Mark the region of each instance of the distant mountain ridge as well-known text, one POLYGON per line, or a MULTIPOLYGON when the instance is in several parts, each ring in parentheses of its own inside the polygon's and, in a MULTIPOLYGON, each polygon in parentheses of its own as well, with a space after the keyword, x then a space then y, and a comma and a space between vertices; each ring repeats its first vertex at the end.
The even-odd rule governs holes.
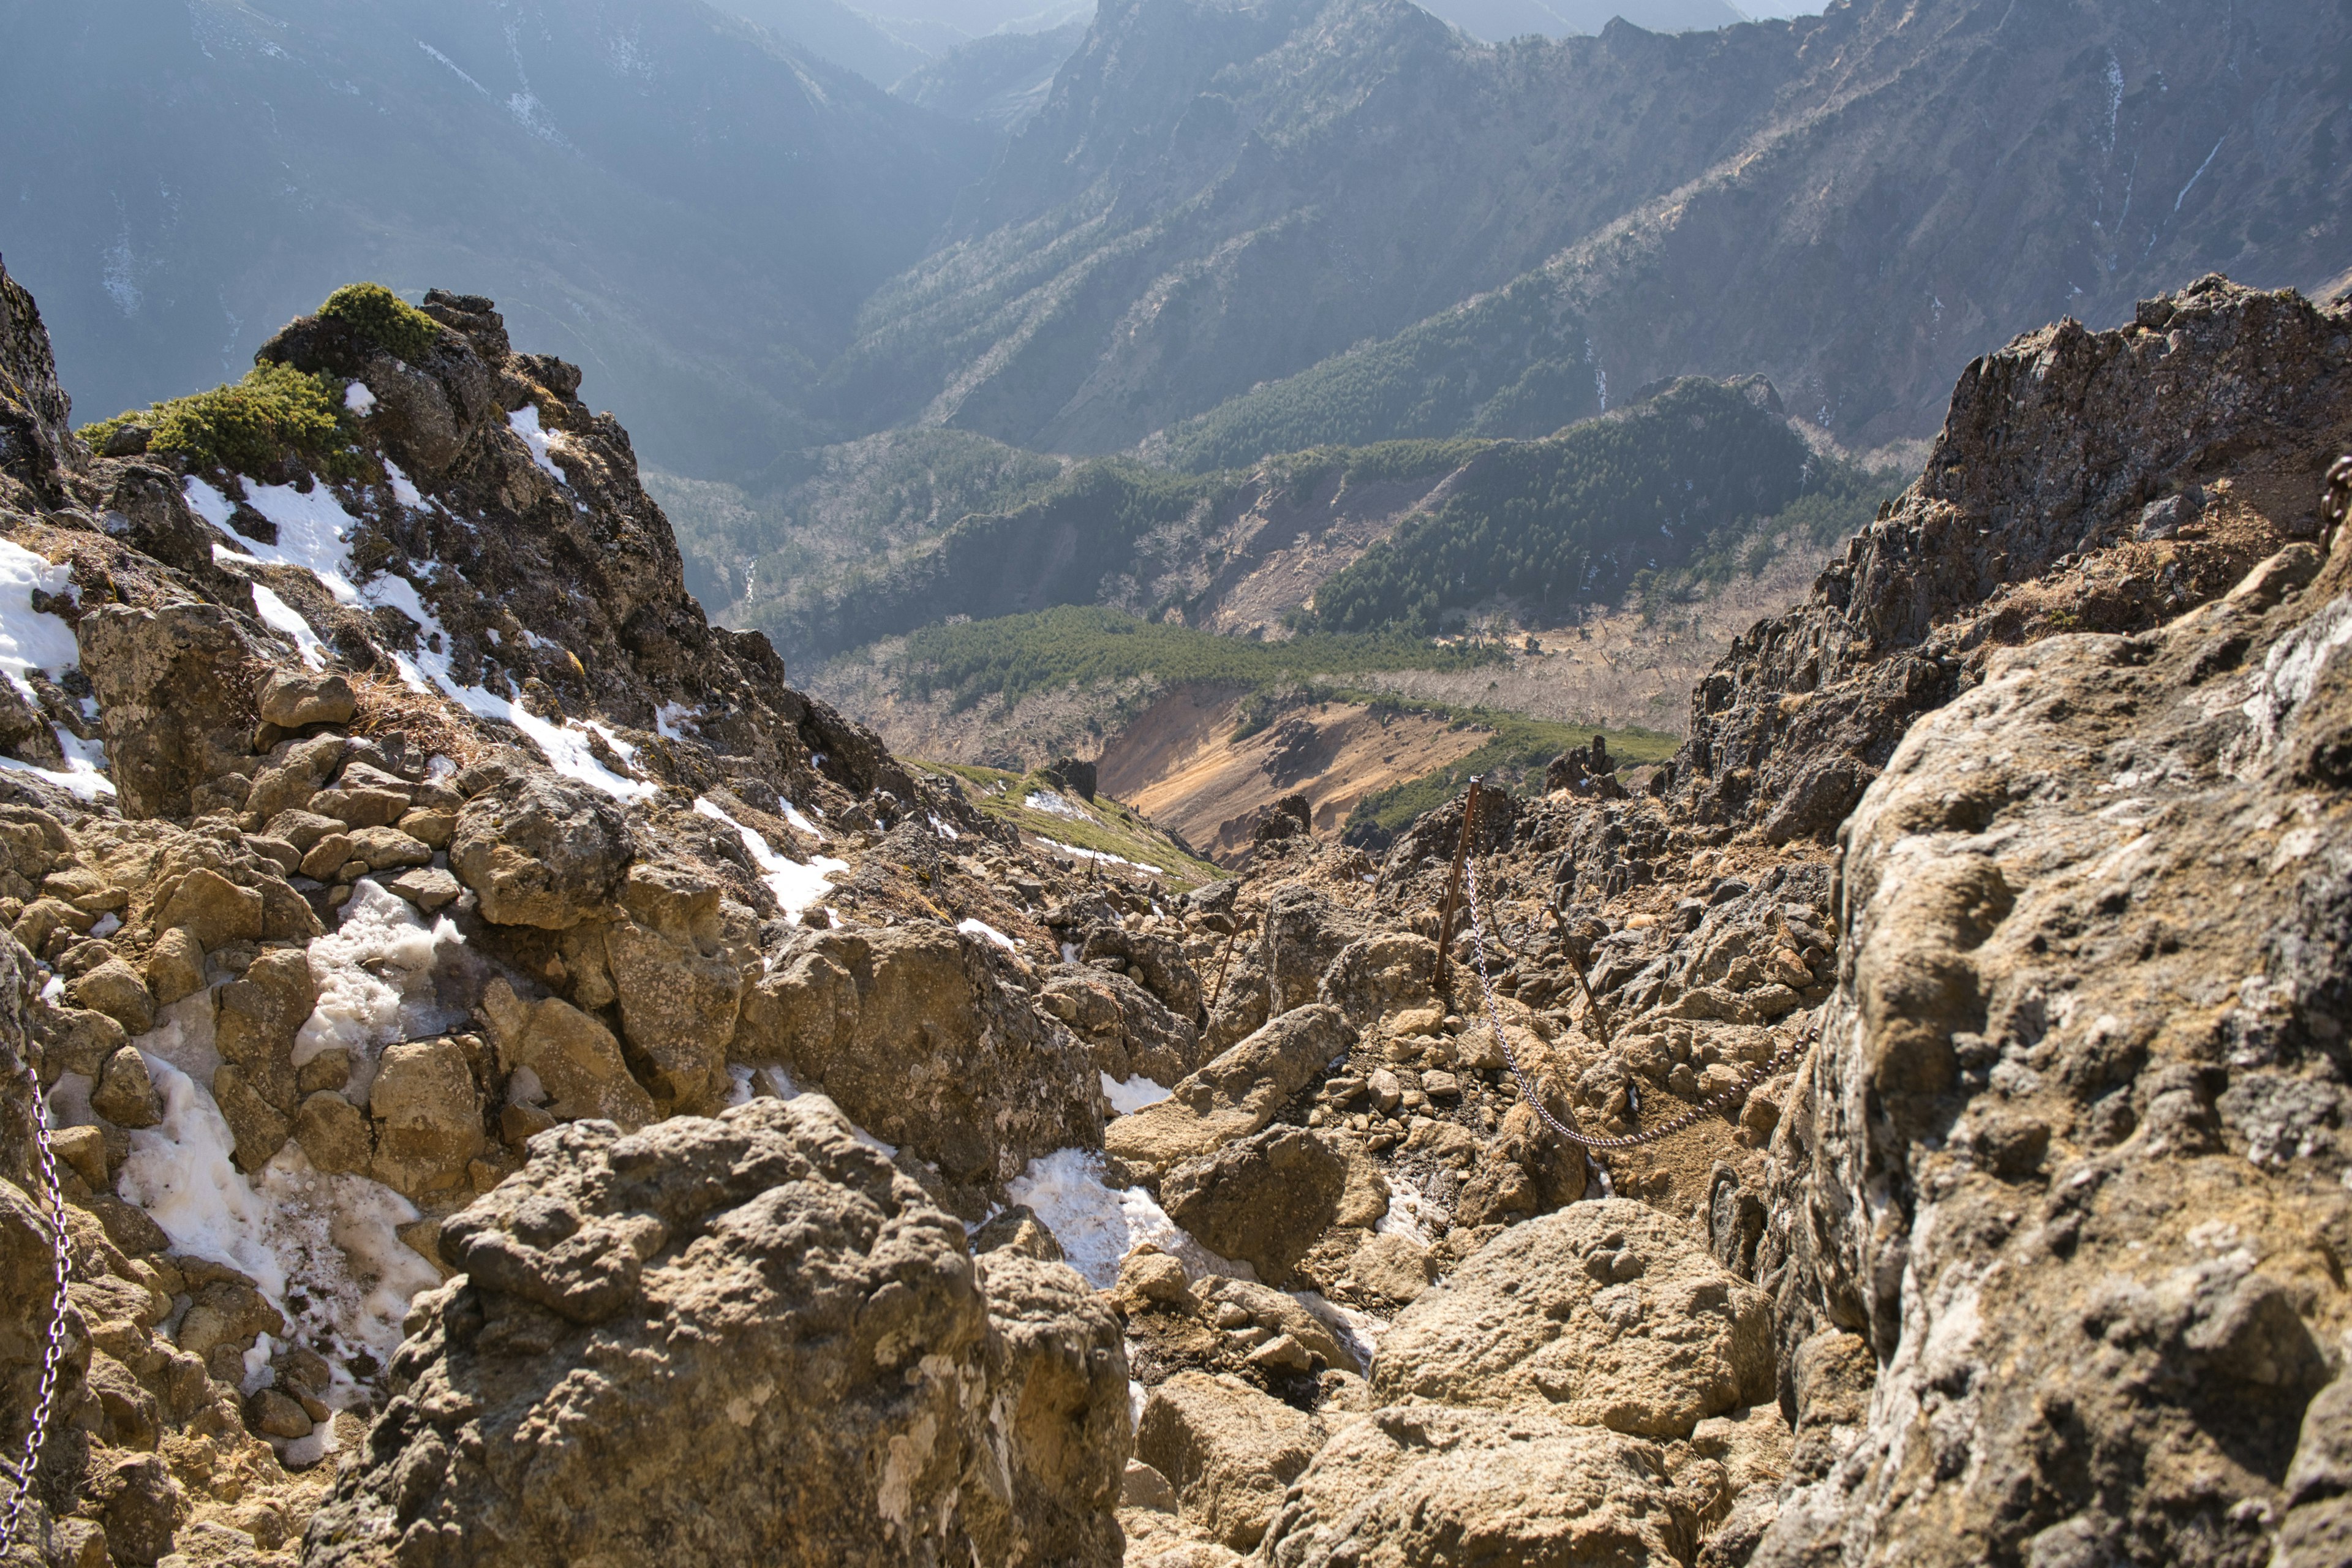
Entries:
POLYGON ((1064 451, 1115 450, 1160 433, 1203 466, 1308 444, 1488 430, 1486 399, 1531 377, 1533 428, 1577 416, 1579 399, 1679 374, 1769 374, 1794 407, 1856 446, 1931 431, 1960 365, 2014 333, 2070 312, 2101 322, 2127 317, 2133 300, 2215 268, 2262 285, 2317 287, 2344 271, 2352 195, 2352 7, 2284 0, 2193 0, 2155 10, 2122 0, 1854 0, 1824 15, 1666 37, 1615 23, 1600 37, 1480 47, 1399 0, 1276 0, 1244 7, 1131 0, 1108 5, 1040 111, 960 209, 948 242, 867 303, 857 342, 827 376, 845 426, 920 419, 1064 451))

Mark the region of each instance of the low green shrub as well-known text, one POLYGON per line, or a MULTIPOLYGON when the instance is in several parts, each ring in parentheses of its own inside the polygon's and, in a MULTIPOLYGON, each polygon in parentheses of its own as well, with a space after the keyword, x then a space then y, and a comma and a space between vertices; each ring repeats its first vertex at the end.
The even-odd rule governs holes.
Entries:
POLYGON ((439 324, 380 284, 361 281, 336 289, 319 308, 320 318, 339 321, 380 347, 408 363, 418 363, 432 354, 442 329, 439 324))
POLYGON ((362 460, 352 441, 339 397, 343 384, 332 377, 307 374, 280 363, 263 363, 238 381, 83 426, 79 435, 95 449, 123 425, 141 424, 151 429, 148 451, 177 457, 194 469, 224 468, 254 476, 269 472, 289 455, 302 457, 313 468, 338 477, 357 477, 362 460))

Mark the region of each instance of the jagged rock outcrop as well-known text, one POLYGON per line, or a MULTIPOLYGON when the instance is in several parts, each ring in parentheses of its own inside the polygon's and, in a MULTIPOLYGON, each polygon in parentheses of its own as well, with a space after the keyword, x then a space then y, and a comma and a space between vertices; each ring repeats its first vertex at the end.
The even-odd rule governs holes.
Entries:
POLYGON ((1128 1440, 1125 1361, 1112 1321, 1065 1267, 994 1253, 976 1275, 959 1226, 827 1106, 804 1100, 756 1101, 711 1119, 676 1118, 633 1135, 592 1121, 544 1135, 520 1175, 443 1226, 442 1248, 462 1277, 419 1300, 392 1373, 392 1399, 304 1543, 308 1563, 537 1563, 590 1555, 614 1563, 672 1561, 680 1552, 709 1561, 1044 1563, 1115 1562, 1119 1537, 1109 1517, 1128 1440))
POLYGON ((2142 305, 2132 325, 2094 333, 2070 319, 1969 364, 1922 476, 1822 576, 1809 605, 1748 632, 1693 693, 1691 737, 1674 764, 1676 798, 1698 822, 1730 829, 1759 824, 1769 841, 1832 837, 1918 714, 1943 705, 1980 675, 1992 649, 2061 629, 2142 632, 2225 593, 2251 565, 2287 542, 2316 536, 2321 478, 2352 436, 2352 305, 2316 305, 2290 291, 2258 293, 2215 277, 2142 305))
POLYGON ((2347 986, 2344 754, 2352 679, 2340 648, 2352 612, 2347 557, 2298 542, 2262 563, 2231 594, 2147 634, 2055 636, 1991 658, 1982 684, 1915 724, 1845 830, 1849 968, 1780 1138, 1759 1273, 1776 1290, 1785 1348, 1828 1329, 1861 1336, 1878 1366, 1870 1412, 1832 1468, 1786 1501, 1757 1562, 1813 1561, 1833 1541, 1846 1562, 1956 1563, 2072 1553, 2201 1563, 2260 1562, 2271 1551, 2301 1441, 2320 1456, 2339 1439, 2312 1396, 2338 1372, 2352 1302, 2325 1258, 2352 1224, 2340 1133, 2347 986))

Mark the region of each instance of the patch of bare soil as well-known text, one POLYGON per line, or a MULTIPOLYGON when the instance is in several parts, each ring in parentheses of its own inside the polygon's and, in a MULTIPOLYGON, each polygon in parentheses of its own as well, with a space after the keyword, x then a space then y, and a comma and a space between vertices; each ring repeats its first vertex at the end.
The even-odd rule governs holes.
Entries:
POLYGON ((1317 835, 1335 837, 1357 802, 1369 793, 1435 771, 1477 749, 1487 732, 1421 714, 1377 715, 1364 705, 1338 701, 1290 710, 1277 723, 1236 742, 1240 697, 1230 692, 1185 689, 1167 694, 1113 740, 1097 761, 1101 789, 1182 836, 1196 852, 1230 868, 1246 861, 1256 825, 1275 800, 1295 793, 1307 796, 1317 835))

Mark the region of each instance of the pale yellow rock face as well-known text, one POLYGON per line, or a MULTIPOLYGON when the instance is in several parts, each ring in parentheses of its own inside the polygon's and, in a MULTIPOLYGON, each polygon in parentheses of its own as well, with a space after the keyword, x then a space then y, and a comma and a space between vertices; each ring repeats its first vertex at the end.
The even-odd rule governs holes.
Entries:
POLYGON ((1466 1410, 1409 1406, 1380 1409, 1342 1427, 1300 1476, 1267 1532, 1260 1557, 1278 1568, 1431 1568, 1459 1563, 1664 1565, 1687 1563, 1699 1535, 1691 1495, 1674 1485, 1659 1447, 1641 1439, 1575 1424, 1552 1412, 1466 1410))
POLYGON ((1382 1347, 1373 1375, 1376 1397, 1494 1408, 1552 1409, 1568 1421, 1660 1438, 1686 1437, 1700 1420, 1774 1396, 1769 1303, 1760 1291, 1727 1273, 1693 1242, 1685 1225, 1638 1201, 1611 1199, 1579 1205, 1509 1227, 1402 1314, 1382 1347))

